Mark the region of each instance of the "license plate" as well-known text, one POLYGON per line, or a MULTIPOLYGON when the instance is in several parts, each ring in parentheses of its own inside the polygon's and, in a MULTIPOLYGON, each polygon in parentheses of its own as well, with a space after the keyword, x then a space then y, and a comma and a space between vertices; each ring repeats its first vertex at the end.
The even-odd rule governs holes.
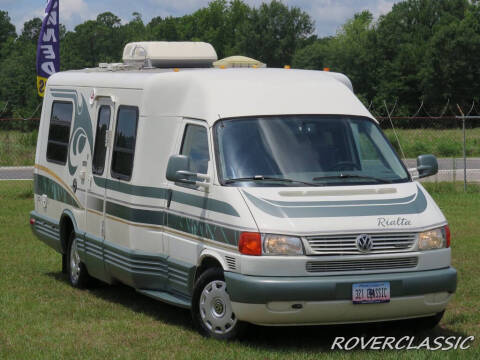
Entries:
POLYGON ((390 302, 390 286, 389 282, 378 282, 376 283, 358 283, 352 285, 352 298, 353 304, 360 304, 379 303, 390 302))

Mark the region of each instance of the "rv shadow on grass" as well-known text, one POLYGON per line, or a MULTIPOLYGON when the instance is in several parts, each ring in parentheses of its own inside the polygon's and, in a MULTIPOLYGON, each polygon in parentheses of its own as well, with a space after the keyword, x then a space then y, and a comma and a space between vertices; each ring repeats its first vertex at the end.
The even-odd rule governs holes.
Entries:
MULTIPOLYGON (((82 290, 102 299, 110 302, 118 304, 138 313, 142 313, 159 321, 176 326, 181 326, 194 332, 195 330, 191 321, 190 311, 152 299, 137 292, 131 287, 118 283, 111 285, 106 284, 94 279, 90 287, 86 290, 82 290)), ((58 281, 65 282, 70 286, 67 276, 59 271, 46 274, 58 281)))
MULTIPOLYGON (((460 314, 458 318, 450 318, 447 324, 444 318, 440 325, 430 330, 422 330, 417 328, 418 323, 415 319, 402 321, 372 323, 368 324, 354 324, 319 326, 298 326, 282 327, 250 325, 244 335, 240 340, 241 344, 273 350, 288 350, 297 349, 321 351, 332 351, 331 347, 336 337, 343 337, 347 339, 354 337, 364 337, 367 341, 372 337, 394 337, 398 340, 404 336, 415 337, 414 345, 418 345, 427 337, 433 338, 441 336, 446 337, 453 336, 466 338, 467 334, 450 330, 447 326, 453 322, 462 321, 460 314)), ((144 314, 166 324, 182 327, 186 330, 195 332, 188 310, 157 301, 140 294, 131 287, 121 284, 108 285, 95 280, 87 292, 104 300, 121 305, 135 312, 144 314)), ((46 274, 58 281, 69 283, 66 275, 58 271, 46 274)))

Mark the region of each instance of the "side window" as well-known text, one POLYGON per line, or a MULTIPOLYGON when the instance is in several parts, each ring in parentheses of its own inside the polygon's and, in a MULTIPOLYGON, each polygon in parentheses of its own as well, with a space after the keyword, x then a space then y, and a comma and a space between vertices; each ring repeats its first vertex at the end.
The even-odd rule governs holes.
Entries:
POLYGON ((106 153, 105 140, 106 136, 106 132, 109 128, 111 112, 110 106, 104 105, 100 107, 98 115, 95 143, 93 159, 92 166, 92 170, 93 174, 102 175, 104 171, 106 153))
POLYGON ((202 174, 206 174, 208 170, 209 153, 208 146, 208 141, 207 130, 204 126, 192 125, 190 124, 186 126, 181 150, 180 154, 190 156, 190 171, 202 174))
POLYGON ((62 102, 54 101, 52 107, 46 157, 48 161, 60 164, 65 165, 67 158, 70 134, 70 130, 73 113, 73 104, 70 102, 62 102))
POLYGON ((135 149, 138 115, 138 108, 129 106, 120 106, 118 111, 117 120, 113 150, 111 172, 113 177, 124 180, 130 180, 132 173, 135 149))

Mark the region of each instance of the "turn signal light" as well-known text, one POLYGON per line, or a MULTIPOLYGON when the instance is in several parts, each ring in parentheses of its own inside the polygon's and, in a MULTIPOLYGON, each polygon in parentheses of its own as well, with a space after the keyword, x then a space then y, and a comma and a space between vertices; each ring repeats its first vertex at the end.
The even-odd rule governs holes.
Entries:
POLYGON ((240 253, 247 255, 251 255, 258 256, 262 255, 261 237, 260 233, 252 232, 242 232, 240 236, 239 249, 240 253))
POLYGON ((447 225, 444 227, 445 231, 446 243, 446 247, 448 248, 450 247, 451 239, 451 233, 448 225, 447 225))

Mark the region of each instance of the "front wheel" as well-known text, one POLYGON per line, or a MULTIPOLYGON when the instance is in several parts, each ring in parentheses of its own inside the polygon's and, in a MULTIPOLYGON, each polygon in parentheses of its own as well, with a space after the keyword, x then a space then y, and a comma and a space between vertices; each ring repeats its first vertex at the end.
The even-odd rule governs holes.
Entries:
POLYGON ((238 320, 233 312, 222 269, 218 268, 211 268, 202 273, 195 285, 192 303, 192 316, 195 326, 206 336, 224 340, 231 340, 242 334, 246 324, 238 320))

